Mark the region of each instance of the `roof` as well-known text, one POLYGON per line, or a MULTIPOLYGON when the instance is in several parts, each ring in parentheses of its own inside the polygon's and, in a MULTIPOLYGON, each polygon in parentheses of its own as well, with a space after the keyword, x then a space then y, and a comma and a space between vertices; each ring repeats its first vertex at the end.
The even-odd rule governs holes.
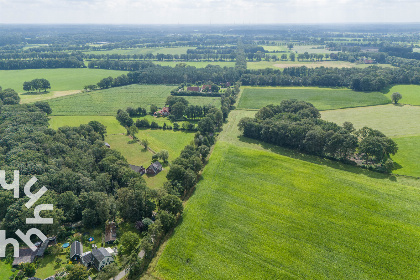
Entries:
POLYGON ((187 91, 192 91, 199 92, 200 91, 200 87, 187 87, 187 91))
POLYGON ((42 243, 40 247, 39 245, 39 249, 37 251, 36 256, 41 257, 43 256, 45 251, 48 247, 49 243, 54 240, 56 239, 54 238, 49 238, 47 239, 43 242, 42 243))
POLYGON ((32 249, 28 248, 20 248, 19 251, 19 257, 15 258, 12 264, 12 266, 18 265, 22 263, 32 263, 36 255, 37 251, 32 251, 32 249))
POLYGON ((143 166, 129 165, 130 168, 134 171, 138 173, 142 173, 142 170, 144 173, 144 168, 143 166))
POLYGON ((80 256, 82 256, 83 252, 83 248, 82 244, 78 241, 74 241, 71 245, 70 259, 77 255, 80 256))
POLYGON ((102 248, 94 248, 92 251, 93 259, 93 263, 96 268, 99 269, 99 266, 102 260, 107 257, 111 257, 111 255, 105 248, 101 247, 102 248))
POLYGON ((207 88, 211 88, 211 85, 203 85, 202 88, 203 89, 207 88))
POLYGON ((116 228, 116 224, 113 222, 109 223, 108 223, 105 228, 105 243, 112 242, 116 240, 117 238, 116 228))
POLYGON ((160 162, 157 161, 153 163, 148 167, 148 171, 149 170, 155 173, 160 173, 158 172, 162 171, 162 166, 160 162))
POLYGON ((88 265, 92 260, 92 258, 93 256, 91 251, 87 252, 82 255, 82 262, 86 265, 88 265))

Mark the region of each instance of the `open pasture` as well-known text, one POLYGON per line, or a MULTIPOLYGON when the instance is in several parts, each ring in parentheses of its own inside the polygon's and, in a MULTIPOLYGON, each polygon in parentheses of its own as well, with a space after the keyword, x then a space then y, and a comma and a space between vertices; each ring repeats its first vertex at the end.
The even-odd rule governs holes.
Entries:
POLYGON ((320 110, 329 110, 333 109, 353 107, 374 105, 390 103, 390 100, 380 92, 371 92, 369 93, 357 92, 347 89, 332 89, 328 88, 302 87, 245 87, 238 104, 238 108, 243 109, 259 109, 270 104, 279 104, 282 100, 293 99, 303 100, 311 103, 320 110))
POLYGON ((393 173, 403 175, 407 175, 411 176, 420 177, 420 137, 418 134, 417 136, 413 136, 393 138, 393 139, 397 144, 399 149, 397 153, 392 158, 398 165, 398 169, 394 170, 393 173))
POLYGON ((398 86, 393 86, 388 92, 386 95, 390 100, 393 92, 398 92, 402 95, 402 99, 398 102, 402 104, 416 105, 420 105, 420 86, 418 85, 396 85, 398 86))
POLYGON ((82 124, 87 124, 91 121, 97 121, 101 123, 106 126, 107 131, 107 135, 114 134, 126 133, 126 129, 122 126, 120 124, 116 119, 116 117, 112 116, 51 116, 49 123, 51 128, 56 129, 60 127, 66 126, 75 127, 79 126, 82 124))
POLYGON ((85 85, 94 84, 98 83, 102 79, 110 76, 116 77, 128 72, 122 71, 83 68, 77 69, 59 69, 36 69, 14 70, 0 70, 0 85, 3 89, 7 88, 11 88, 20 93, 24 93, 20 95, 23 103, 31 102, 46 99, 54 98, 54 92, 64 92, 78 90, 82 90, 85 85), (50 81, 51 86, 50 93, 45 94, 41 92, 40 94, 26 94, 23 90, 23 82, 32 80, 37 78, 44 78, 50 81))
POLYGON ((416 214, 420 209, 420 191, 416 188, 397 184, 386 179, 378 179, 290 158, 270 152, 240 147, 219 140, 193 196, 189 200, 184 212, 182 222, 168 242, 160 258, 150 273, 160 279, 232 279, 236 278, 259 279, 363 279, 412 279, 420 276, 418 269, 420 244, 418 245, 420 217, 416 214))
POLYGON ((365 126, 380 130, 382 132, 389 137, 416 135, 420 134, 420 128, 418 120, 420 119, 420 107, 407 105, 402 106, 398 106, 391 104, 390 105, 367 107, 343 109, 339 110, 327 111, 321 112, 322 118, 326 120, 341 124, 346 121, 352 122, 355 128, 359 129, 365 126))

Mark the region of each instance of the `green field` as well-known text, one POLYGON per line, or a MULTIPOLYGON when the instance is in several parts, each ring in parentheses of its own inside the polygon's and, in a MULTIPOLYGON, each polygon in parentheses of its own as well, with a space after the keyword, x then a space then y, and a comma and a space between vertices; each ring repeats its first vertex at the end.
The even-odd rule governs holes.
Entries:
POLYGON ((380 92, 373 92, 367 93, 357 92, 347 89, 313 88, 295 87, 264 87, 260 88, 256 87, 245 87, 238 105, 238 108, 245 109, 259 109, 270 104, 279 104, 282 100, 289 99, 294 99, 303 100, 311 103, 320 110, 329 110, 333 109, 384 104, 390 103, 390 100, 380 92))
POLYGON ((329 51, 329 50, 324 48, 320 49, 315 48, 318 47, 323 47, 321 46, 311 45, 299 46, 295 45, 291 50, 300 53, 305 53, 305 52, 318 54, 337 53, 337 51, 329 51))
MULTIPOLYGON (((165 105, 166 100, 174 86, 156 85, 132 85, 88 92, 58 98, 48 101, 53 111, 52 115, 72 115, 76 116, 85 115, 89 116, 96 115, 106 115, 110 116, 116 115, 118 109, 125 109, 128 107, 136 108, 140 106, 145 107, 149 110, 149 106, 153 104, 161 107, 165 105)), ((184 97, 193 105, 205 105, 209 104, 220 107, 220 97, 202 97, 192 96, 190 97, 184 97)))
POLYGON ((355 128, 359 129, 365 126, 380 130, 389 137, 412 135, 416 135, 420 134, 420 128, 418 120, 420 119, 420 107, 407 105, 403 106, 397 106, 389 104, 390 105, 367 107, 345 109, 321 112, 322 117, 323 119, 341 124, 346 121, 352 122, 355 128))
MULTIPOLYGON (((189 133, 178 131, 174 132, 169 130, 164 131, 159 129, 155 130, 148 129, 146 130, 140 130, 137 136, 140 139, 147 139, 150 143, 149 147, 154 151, 157 152, 164 149, 169 151, 169 161, 171 161, 178 157, 183 148, 191 142, 194 137, 194 133, 189 133)), ((111 149, 114 149, 120 152, 127 160, 129 164, 148 167, 152 161, 152 157, 153 153, 149 150, 145 150, 139 143, 129 143, 131 139, 127 136, 123 135, 109 135, 104 139, 111 145, 111 149)), ((164 166, 164 170, 155 176, 144 175, 143 177, 146 181, 148 186, 151 188, 156 188, 161 187, 166 180, 166 175, 169 169, 169 165, 164 166)))
POLYGON ((418 85, 399 85, 392 87, 386 95, 390 100, 391 98, 392 93, 397 92, 401 93, 402 97, 402 99, 398 102, 402 104, 416 105, 420 105, 420 86, 418 85))
POLYGON ((391 158, 401 167, 393 171, 393 173, 403 175, 408 175, 418 177, 420 177, 420 136, 410 136, 406 137, 401 137, 392 139, 398 144, 399 149, 397 153, 391 158))
POLYGON ((220 61, 184 61, 153 61, 153 63, 158 64, 164 66, 169 66, 174 67, 178 64, 181 63, 185 63, 185 64, 190 66, 194 66, 197 68, 204 68, 208 65, 218 65, 222 67, 233 67, 235 66, 235 62, 227 61, 228 62, 220 61))
POLYGON ((0 273, 1 277, 4 277, 1 279, 9 279, 9 278, 13 273, 11 272, 12 266, 10 262, 10 264, 6 263, 3 261, 1 261, 0 264, 0 273))
POLYGON ((116 117, 112 116, 51 116, 49 123, 51 128, 56 129, 60 127, 67 126, 76 127, 82 124, 86 124, 91 121, 98 121, 107 127, 107 135, 114 134, 126 133, 126 129, 120 125, 120 124, 116 119, 116 117))
POLYGON ((22 102, 30 102, 39 99, 47 99, 52 97, 54 92, 58 91, 63 92, 74 90, 82 90, 85 85, 95 84, 104 78, 109 76, 116 77, 128 72, 124 71, 120 71, 96 69, 80 68, 82 69, 37 69, 15 70, 0 70, 0 85, 3 89, 8 88, 12 88, 18 92, 23 93, 22 85, 24 81, 29 81, 36 78, 44 78, 50 81, 51 87, 50 93, 37 95, 27 94, 21 94, 22 102))
POLYGON ((124 109, 128 107, 134 107, 136 108, 140 106, 147 107, 152 104, 159 106, 157 107, 163 106, 173 86, 156 85, 128 85, 130 86, 119 87, 78 94, 59 98, 49 101, 49 103, 53 111, 53 115, 116 115, 118 109, 124 109))
POLYGON ((155 55, 159 53, 162 54, 171 54, 173 55, 178 54, 178 55, 182 54, 186 54, 188 49, 195 49, 195 47, 176 47, 172 48, 143 48, 121 49, 117 49, 101 51, 89 51, 84 53, 89 54, 94 54, 98 55, 115 54, 128 55, 141 54, 145 55, 146 54, 151 53, 155 55))
POLYGON ((386 179, 375 179, 368 176, 344 171, 287 157, 266 151, 247 148, 220 141, 216 146, 193 197, 189 200, 184 212, 182 222, 168 242, 152 274, 160 279, 417 279, 420 275, 418 268, 420 255, 418 242, 420 226, 420 218, 417 214, 420 209, 420 192, 418 188, 396 184, 386 179))

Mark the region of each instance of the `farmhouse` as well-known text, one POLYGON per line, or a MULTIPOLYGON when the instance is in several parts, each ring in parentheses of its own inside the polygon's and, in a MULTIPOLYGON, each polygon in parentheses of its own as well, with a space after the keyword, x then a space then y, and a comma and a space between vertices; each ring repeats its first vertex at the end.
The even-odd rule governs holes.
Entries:
POLYGON ((71 245, 70 255, 70 259, 73 261, 77 261, 81 259, 82 259, 83 251, 83 245, 78 241, 74 241, 71 245))
POLYGON ((163 116, 168 116, 170 113, 170 108, 168 107, 163 107, 161 110, 154 113, 154 116, 160 115, 163 116))
POLYGON ((107 224, 105 228, 105 243, 110 244, 114 242, 117 238, 116 226, 115 222, 111 222, 107 224))
POLYGON ((82 262, 86 267, 93 266, 97 269, 96 270, 100 271, 106 266, 114 262, 114 258, 113 256, 114 252, 112 249, 108 248, 97 248, 95 244, 91 251, 84 254, 83 253, 82 262))
POLYGON ((157 161, 153 163, 146 169, 146 173, 151 175, 155 175, 162 171, 162 166, 160 162, 157 161))
POLYGON ((141 174, 142 175, 146 173, 146 169, 142 166, 130 165, 128 166, 134 171, 141 174))
POLYGON ((200 90, 201 92, 200 87, 187 87, 187 91, 198 92, 200 92, 200 90))

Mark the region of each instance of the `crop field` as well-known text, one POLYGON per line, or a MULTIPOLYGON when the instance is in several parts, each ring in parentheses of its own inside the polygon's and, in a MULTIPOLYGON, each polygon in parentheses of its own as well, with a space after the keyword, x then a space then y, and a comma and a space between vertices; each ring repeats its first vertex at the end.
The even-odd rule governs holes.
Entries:
POLYGON ((313 88, 295 87, 245 87, 245 88, 239 101, 238 108, 243 109, 259 109, 270 104, 279 104, 282 100, 289 99, 294 99, 303 100, 311 103, 320 110, 328 110, 340 108, 385 104, 390 103, 390 100, 380 92, 361 93, 346 89, 313 88))
MULTIPOLYGON (((85 85, 95 84, 102 79, 110 76, 115 77, 128 72, 122 71, 97 69, 79 68, 81 69, 36 69, 14 70, 0 70, 0 85, 3 89, 7 88, 11 88, 20 93, 24 92, 22 88, 23 82, 32 80, 38 78, 44 78, 50 81, 51 87, 50 92, 61 91, 82 90, 85 85)), ((27 100, 30 102, 30 100, 42 96, 48 97, 53 94, 41 94, 39 95, 30 95, 22 94, 21 97, 23 102, 27 100)))
POLYGON ((164 105, 166 99, 173 87, 174 86, 154 85, 130 85, 128 86, 120 87, 77 94, 77 95, 63 97, 48 101, 53 111, 53 115, 116 115, 118 109, 124 109, 128 107, 137 107, 142 106, 148 108, 152 103, 159 107, 164 105))
POLYGON ((107 135, 114 134, 126 133, 126 129, 122 126, 120 124, 116 119, 116 117, 112 116, 51 116, 49 123, 51 128, 56 129, 60 127, 66 126, 75 127, 79 126, 82 124, 87 124, 91 121, 97 121, 101 123, 106 126, 107 131, 107 135))
POLYGON ((290 158, 270 152, 240 147, 221 141, 216 146, 193 197, 189 200, 183 215, 183 221, 167 244, 153 272, 155 276, 164 279, 233 279, 239 277, 253 279, 311 278, 324 279, 414 279, 420 276, 418 269, 420 218, 416 213, 420 210, 420 191, 416 188, 397 184, 385 179, 378 179, 290 158))
POLYGON ((146 54, 151 53, 155 55, 159 53, 164 54, 171 54, 173 55, 178 54, 178 55, 182 54, 186 54, 188 49, 195 49, 195 47, 175 47, 173 48, 141 48, 121 49, 117 49, 102 51, 89 51, 84 53, 89 54, 94 54, 99 55, 104 54, 102 55, 111 54, 131 55, 138 54, 146 54))
POLYGON ((397 163, 399 168, 393 171, 393 173, 403 175, 408 175, 418 177, 420 177, 420 136, 409 136, 407 137, 400 137, 392 139, 398 144, 399 149, 396 155, 392 156, 392 159, 397 163))
POLYGON ((346 121, 352 122, 355 128, 359 129, 365 126, 380 130, 389 137, 416 135, 420 134, 420 128, 418 120, 420 119, 420 107, 407 105, 401 106, 390 105, 367 107, 346 109, 320 112, 323 119, 341 124, 346 121))
POLYGON ((390 100, 391 98, 392 93, 397 92, 401 93, 402 97, 402 99, 398 102, 402 104, 416 105, 420 105, 420 86, 418 85, 396 85, 398 86, 393 86, 386 95, 390 100))
MULTIPOLYGON (((169 151, 169 161, 171 161, 178 157, 183 148, 192 141, 194 137, 194 133, 188 133, 179 131, 173 132, 175 131, 152 130, 149 129, 145 130, 140 130, 137 136, 140 139, 146 139, 150 142, 149 146, 153 151, 158 152, 164 149, 169 151)), ((124 135, 108 135, 105 140, 111 145, 111 149, 114 149, 120 152, 127 160, 130 164, 148 167, 152 161, 153 154, 150 150, 146 150, 138 143, 129 143, 131 138, 124 135)), ((164 170, 155 176, 143 176, 150 188, 156 188, 161 187, 166 180, 166 175, 169 169, 169 165, 163 165, 164 170)))
POLYGON ((321 47, 323 46, 307 45, 303 46, 299 46, 295 45, 292 49, 292 51, 294 51, 298 53, 306 53, 304 52, 319 54, 333 53, 337 53, 337 51, 329 51, 328 49, 322 48, 318 49, 317 47, 321 47))
MULTIPOLYGON (((140 106, 148 108, 153 104, 161 107, 165 105, 166 99, 170 94, 170 91, 175 87, 162 85, 131 85, 127 86, 113 88, 82 93, 58 98, 48 101, 53 111, 53 115, 85 115, 89 116, 96 115, 116 115, 118 109, 125 109, 128 107, 132 107, 136 108, 140 106)), ((193 105, 206 105, 210 104, 215 106, 220 107, 220 97, 200 97, 192 96, 190 97, 184 97, 193 105)))
POLYGON ((269 52, 279 51, 288 52, 289 50, 286 45, 279 46, 263 45, 260 46, 264 48, 264 50, 265 50, 269 52))

